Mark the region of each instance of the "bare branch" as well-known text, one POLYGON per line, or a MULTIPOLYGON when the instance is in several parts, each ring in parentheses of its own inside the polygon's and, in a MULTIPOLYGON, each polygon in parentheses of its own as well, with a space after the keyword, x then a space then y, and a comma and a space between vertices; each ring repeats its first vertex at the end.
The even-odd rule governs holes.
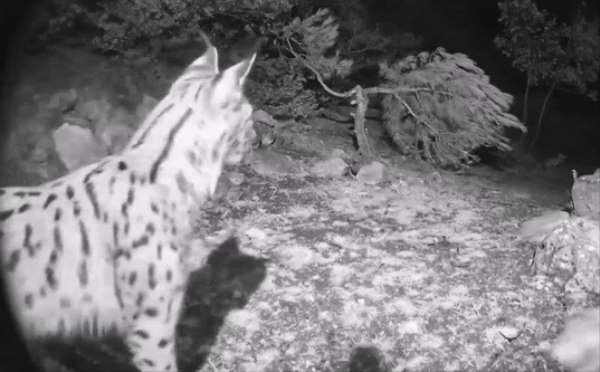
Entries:
POLYGON ((355 88, 345 92, 341 93, 334 90, 329 87, 324 81, 319 71, 306 61, 306 59, 294 50, 293 46, 292 46, 289 38, 285 38, 286 42, 288 46, 288 51, 306 67, 312 71, 315 75, 318 81, 325 90, 330 94, 337 97, 342 98, 347 98, 352 96, 356 94, 355 88))

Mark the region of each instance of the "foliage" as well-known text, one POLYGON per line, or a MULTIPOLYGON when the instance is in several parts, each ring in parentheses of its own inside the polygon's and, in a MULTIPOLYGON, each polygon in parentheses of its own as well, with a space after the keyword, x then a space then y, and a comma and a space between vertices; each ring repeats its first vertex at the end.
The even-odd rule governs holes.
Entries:
POLYGON ((334 75, 338 75, 345 76, 349 74, 353 61, 341 59, 338 51, 333 56, 327 56, 327 52, 334 47, 337 42, 338 36, 338 25, 331 13, 326 9, 319 9, 317 12, 303 19, 297 17, 282 29, 281 33, 278 34, 278 38, 284 41, 288 51, 296 53, 296 56, 306 60, 310 65, 319 70, 322 77, 329 79, 334 75))
POLYGON ((558 26, 556 19, 546 11, 538 9, 532 0, 504 0, 498 3, 501 13, 499 20, 504 26, 502 33, 495 40, 497 47, 508 57, 515 68, 528 73, 530 79, 530 83, 534 85, 551 74, 553 67, 553 61, 561 52, 560 35, 565 31, 558 26))
MULTIPOLYGON (((228 41, 239 37, 240 32, 264 36, 265 41, 247 87, 249 97, 258 108, 262 108, 276 116, 290 118, 305 117, 316 111, 324 92, 309 88, 318 82, 331 95, 343 98, 354 98, 358 104, 355 119, 355 132, 359 146, 368 145, 364 128, 364 114, 368 105, 368 95, 384 93, 385 125, 403 152, 422 156, 427 160, 443 165, 460 165, 474 158, 470 153, 476 146, 485 145, 508 149, 508 142, 502 132, 505 127, 523 128, 515 118, 506 113, 511 102, 511 97, 492 86, 487 77, 468 57, 460 54, 448 54, 442 50, 404 59, 392 65, 381 64, 381 76, 385 81, 384 86, 362 89, 359 85, 345 93, 337 93, 326 84, 335 78, 349 76, 354 61, 346 57, 362 49, 386 52, 394 40, 369 29, 354 8, 348 10, 353 16, 340 26, 331 11, 324 9, 314 11, 310 1, 296 0, 292 1, 274 0, 251 1, 215 0, 115 0, 100 2, 53 0, 66 9, 54 22, 55 30, 60 30, 61 21, 67 26, 85 24, 95 37, 94 45, 101 50, 114 52, 127 57, 130 50, 145 44, 149 53, 160 53, 164 45, 177 41, 197 38, 200 30, 207 32, 220 48, 231 46, 228 41), (309 7, 295 6, 303 2, 309 7)), ((337 1, 341 8, 346 3, 337 1)))
POLYGON ((386 95, 382 103, 384 110, 384 125, 401 152, 408 155, 418 156, 441 166, 459 167, 478 159, 471 152, 481 146, 495 147, 501 150, 510 150, 509 140, 504 136, 504 128, 515 128, 524 131, 524 126, 508 110, 512 102, 512 96, 499 90, 489 82, 489 77, 466 55, 458 53, 452 54, 439 48, 432 53, 422 52, 415 56, 409 56, 391 65, 382 64, 380 71, 390 88, 403 87, 398 93, 386 95))
POLYGON ((305 59, 318 68, 328 79, 335 75, 345 75, 349 73, 352 61, 339 59, 339 52, 331 56, 326 55, 336 43, 338 35, 337 25, 327 10, 320 9, 315 13, 304 18, 296 17, 288 22, 275 23, 272 30, 273 44, 276 48, 278 53, 273 57, 267 58, 261 57, 250 77, 255 81, 249 84, 248 93, 254 103, 270 112, 273 116, 299 118, 305 117, 317 111, 319 101, 325 98, 319 92, 306 87, 315 76, 308 72, 297 58, 289 58, 293 43, 295 50, 299 51, 301 58, 305 59))
POLYGON ((600 21, 597 17, 594 21, 587 21, 583 17, 579 17, 574 23, 567 27, 567 31, 565 52, 559 62, 559 67, 552 76, 552 79, 562 84, 574 87, 581 93, 585 93, 592 99, 597 100, 597 91, 588 91, 588 84, 592 83, 598 80, 600 68, 600 21))
POLYGON ((92 45, 101 51, 119 54, 128 59, 140 51, 154 59, 167 49, 200 39, 199 30, 206 32, 224 54, 222 59, 229 61, 237 46, 233 45, 242 33, 246 35, 262 35, 264 40, 259 60, 253 70, 248 88, 249 97, 257 107, 265 109, 276 116, 295 117, 306 117, 317 109, 318 93, 305 87, 312 77, 300 64, 286 57, 282 44, 283 35, 294 35, 312 60, 320 60, 319 66, 329 65, 330 70, 337 68, 335 58, 325 58, 324 53, 334 42, 337 35, 336 26, 331 24, 323 26, 317 23, 327 12, 319 12, 314 16, 292 18, 291 11, 301 0, 286 1, 278 0, 171 0, 167 1, 151 0, 114 0, 92 4, 81 0, 70 2, 63 0, 55 0, 55 16, 50 18, 46 29, 56 33, 63 33, 75 24, 87 26, 93 37, 92 45))
POLYGON ((98 50, 122 53, 135 46, 157 42, 161 39, 178 38, 197 38, 199 29, 216 33, 231 33, 235 28, 247 25, 257 29, 268 27, 270 23, 290 11, 297 1, 266 0, 115 0, 92 2, 81 0, 75 1, 51 0, 51 13, 45 31, 51 34, 67 31, 76 23, 91 31, 94 36, 92 43, 98 50))
POLYGON ((317 110, 318 102, 314 91, 305 88, 306 78, 297 62, 290 59, 279 56, 274 58, 259 57, 251 75, 252 79, 248 83, 246 90, 248 95, 255 104, 275 117, 297 118, 305 117, 317 110))
POLYGON ((541 131, 542 121, 548 101, 558 85, 575 89, 578 93, 585 94, 593 100, 597 100, 597 92, 587 89, 589 85, 597 80, 600 67, 600 43, 599 20, 587 21, 580 11, 572 24, 559 24, 555 17, 543 10, 539 10, 532 0, 503 0, 498 4, 501 11, 500 21, 504 26, 502 33, 496 39, 496 44, 511 61, 514 67, 527 74, 527 82, 524 99, 524 109, 523 120, 526 122, 529 87, 541 84, 548 85, 549 88, 544 98, 531 145, 535 144, 541 131))
MULTIPOLYGON (((373 155, 364 128, 364 118, 370 95, 383 94, 384 125, 402 153, 423 157, 428 161, 443 166, 460 166, 477 159, 471 152, 481 146, 497 147, 501 150, 510 150, 508 140, 504 135, 504 130, 509 127, 526 130, 517 118, 507 112, 512 102, 512 96, 502 92, 489 83, 489 78, 466 55, 446 53, 443 49, 408 57, 392 65, 380 63, 380 74, 385 83, 381 86, 363 88, 358 85, 346 92, 338 92, 329 87, 325 81, 332 74, 344 74, 348 71, 338 67, 340 71, 328 69, 331 64, 321 63, 325 50, 333 47, 337 36, 337 25, 328 11, 320 11, 303 21, 297 20, 282 35, 289 52, 299 61, 313 72, 326 92, 339 98, 349 98, 357 103, 354 131, 361 155, 368 157, 373 155), (320 46, 314 54, 296 35, 309 35, 314 32, 320 37, 321 42, 311 44, 320 46)), ((345 62, 337 53, 332 56, 337 66, 351 66, 351 61, 345 62)))
POLYGON ((581 92, 585 92, 587 83, 597 81, 600 62, 600 43, 599 20, 587 21, 580 13, 573 23, 568 25, 558 23, 555 17, 544 10, 539 10, 532 0, 503 0, 498 4, 501 11, 500 21, 504 27, 502 33, 495 40, 497 46, 509 58, 514 67, 529 74, 533 85, 543 82, 553 81, 574 87, 581 92))

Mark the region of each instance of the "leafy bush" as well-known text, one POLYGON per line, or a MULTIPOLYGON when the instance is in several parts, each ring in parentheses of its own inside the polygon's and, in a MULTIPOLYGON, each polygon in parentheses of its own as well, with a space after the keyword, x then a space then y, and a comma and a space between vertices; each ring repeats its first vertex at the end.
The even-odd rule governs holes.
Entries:
POLYGON ((241 29, 246 26, 259 31, 265 31, 273 21, 286 15, 298 1, 266 0, 135 0, 83 1, 52 0, 47 8, 49 15, 45 28, 46 34, 54 35, 63 33, 71 29, 75 24, 91 32, 94 37, 92 43, 99 50, 123 53, 132 48, 141 45, 154 45, 168 39, 179 39, 198 38, 200 30, 213 33, 213 37, 229 39, 236 29, 241 29))
POLYGON ((499 90, 489 82, 489 77, 466 55, 458 53, 452 54, 439 48, 432 53, 423 52, 415 56, 409 56, 391 65, 382 63, 380 72, 387 82, 385 86, 392 88, 403 87, 397 94, 388 94, 383 98, 384 124, 387 131, 403 154, 421 157, 440 166, 459 167, 479 159, 472 152, 479 147, 484 146, 495 147, 501 150, 510 150, 509 140, 504 135, 505 128, 516 128, 525 132, 525 127, 508 110, 512 102, 512 96, 499 90))
POLYGON ((540 10, 532 0, 504 0, 498 3, 501 13, 500 20, 503 25, 503 29, 495 41, 498 48, 510 59, 513 66, 526 74, 526 85, 525 89, 522 120, 527 123, 528 100, 530 87, 543 84, 549 86, 539 114, 531 145, 535 144, 540 134, 547 103, 558 85, 570 88, 595 100, 597 99, 597 92, 589 87, 597 80, 600 69, 600 45, 599 20, 589 21, 585 19, 581 8, 571 24, 560 24, 555 17, 545 10, 540 10))
POLYGON ((301 118, 307 116, 318 108, 317 98, 315 92, 305 88, 306 78, 296 61, 280 56, 273 58, 260 57, 252 72, 251 77, 246 89, 248 95, 255 105, 265 110, 275 117, 294 118, 301 118))

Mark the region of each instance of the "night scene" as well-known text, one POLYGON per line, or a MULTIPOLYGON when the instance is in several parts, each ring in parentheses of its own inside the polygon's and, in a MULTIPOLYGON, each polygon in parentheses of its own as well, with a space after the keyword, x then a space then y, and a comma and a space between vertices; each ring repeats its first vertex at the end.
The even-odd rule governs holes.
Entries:
POLYGON ((590 0, 6 0, 0 3, 0 258, 0 372, 600 372, 600 1, 590 0))

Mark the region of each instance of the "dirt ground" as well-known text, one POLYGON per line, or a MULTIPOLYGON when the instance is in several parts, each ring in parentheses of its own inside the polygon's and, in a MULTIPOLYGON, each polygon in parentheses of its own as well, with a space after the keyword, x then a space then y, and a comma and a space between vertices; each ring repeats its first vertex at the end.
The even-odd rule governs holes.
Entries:
MULTIPOLYGON (((219 199, 209 204, 198 218, 198 257, 208 254, 202 242, 210 237, 233 236, 209 254, 206 264, 195 272, 189 286, 185 310, 180 323, 178 341, 180 365, 183 371, 303 371, 335 372, 350 371, 562 371, 547 353, 551 342, 563 326, 565 311, 561 290, 545 279, 534 276, 531 269, 532 249, 516 237, 520 223, 547 210, 557 210, 568 200, 570 172, 559 168, 552 174, 509 173, 479 166, 461 173, 437 170, 424 164, 395 156, 377 122, 369 122, 369 131, 376 148, 387 164, 383 181, 376 185, 363 184, 350 175, 336 178, 319 178, 310 174, 310 166, 335 147, 351 154, 353 141, 347 134, 348 125, 312 118, 296 136, 295 143, 258 150, 245 165, 231 173, 244 181, 225 190, 219 199)), ((44 359, 49 370, 65 372, 127 370, 127 355, 119 340, 107 339, 100 342, 79 340, 63 345, 52 340, 43 343, 50 357, 44 359)), ((74 85, 75 75, 91 76, 75 67, 62 71, 74 85)), ((53 78, 60 80, 61 71, 53 69, 53 78)), ((72 84, 63 82, 56 90, 72 84)))

